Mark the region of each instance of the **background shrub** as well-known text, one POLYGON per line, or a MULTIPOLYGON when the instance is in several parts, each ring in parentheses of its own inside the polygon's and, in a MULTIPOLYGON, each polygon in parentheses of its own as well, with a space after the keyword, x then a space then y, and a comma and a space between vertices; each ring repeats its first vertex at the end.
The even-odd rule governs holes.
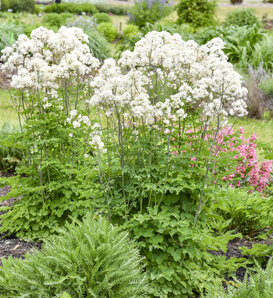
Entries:
POLYGON ((123 36, 127 38, 132 38, 138 34, 139 34, 140 31, 139 30, 138 26, 131 24, 130 24, 124 28, 123 31, 123 36))
POLYGON ((34 13, 35 9, 35 1, 33 0, 3 0, 1 6, 1 10, 13 9, 11 10, 14 12, 25 12, 34 13))
POLYGON ((98 3, 94 4, 98 11, 101 12, 107 13, 111 13, 115 15, 128 15, 129 7, 124 5, 116 5, 101 3, 98 3))
POLYGON ((98 32, 102 33, 109 42, 115 41, 114 40, 117 36, 118 32, 117 28, 112 24, 110 23, 100 23, 97 28, 98 32))
POLYGON ((232 25, 241 26, 251 26, 255 24, 260 27, 261 23, 257 17, 255 16, 254 11, 253 9, 249 8, 250 9, 246 9, 237 11, 232 11, 227 14, 227 17, 225 21, 225 25, 228 26, 232 25))
POLYGON ((46 12, 51 13, 49 12, 59 13, 68 12, 74 14, 82 14, 84 13, 93 15, 94 14, 98 12, 98 11, 94 5, 93 4, 85 3, 81 4, 71 3, 65 3, 55 4, 55 3, 45 7, 44 12, 46 12))
POLYGON ((171 10, 170 6, 163 5, 158 1, 154 2, 150 7, 146 1, 142 1, 142 2, 137 3, 131 8, 129 12, 130 18, 130 22, 140 27, 143 27, 147 22, 153 24, 164 17, 170 14, 171 10))
POLYGON ((95 220, 92 215, 88 215, 83 223, 76 221, 71 225, 60 231, 60 235, 53 237, 45 241, 42 251, 34 251, 33 254, 27 254, 25 260, 9 258, 8 260, 2 259, 3 266, 0 270, 0 288, 4 289, 7 294, 14 294, 22 296, 35 297, 59 297, 65 292, 72 297, 140 297, 141 293, 145 292, 145 279, 142 272, 141 261, 135 244, 129 240, 127 233, 121 231, 102 218, 95 220))
POLYGON ((215 15, 216 3, 215 1, 201 0, 179 0, 177 7, 178 21, 177 19, 178 24, 188 23, 192 25, 192 26, 196 28, 199 27, 203 27, 213 25, 215 24, 215 15))
POLYGON ((60 14, 54 13, 48 13, 46 14, 45 14, 42 20, 42 23, 50 26, 59 28, 60 27, 66 24, 66 20, 73 17, 73 14, 69 13, 64 13, 60 14))
POLYGON ((108 14, 104 13, 97 13, 93 15, 94 18, 96 23, 98 24, 103 23, 112 23, 112 19, 111 18, 108 14))

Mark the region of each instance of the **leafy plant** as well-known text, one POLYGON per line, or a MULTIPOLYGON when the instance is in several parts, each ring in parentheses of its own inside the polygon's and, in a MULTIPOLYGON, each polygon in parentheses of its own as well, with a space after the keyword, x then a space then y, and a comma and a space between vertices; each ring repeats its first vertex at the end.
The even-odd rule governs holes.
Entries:
POLYGON ((13 12, 21 12, 26 11, 24 12, 34 13, 35 9, 35 1, 33 0, 23 0, 25 1, 17 0, 4 0, 3 2, 2 0, 1 10, 5 10, 12 9, 13 12))
POLYGON ((123 37, 128 38, 132 38, 137 35, 139 34, 139 30, 138 26, 131 24, 127 25, 123 30, 123 37))
POLYGON ((251 26, 255 25, 257 26, 261 26, 261 23, 257 17, 255 16, 254 11, 253 9, 249 8, 250 9, 245 9, 236 11, 232 11, 227 14, 227 17, 225 21, 225 26, 229 26, 233 25, 238 26, 251 26))
POLYGON ((111 18, 108 14, 104 13, 97 13, 93 15, 93 17, 95 21, 97 24, 104 23, 112 23, 112 19, 111 18))
POLYGON ((227 263, 224 257, 217 257, 207 252, 207 250, 217 250, 220 248, 226 250, 225 244, 235 236, 228 233, 218 238, 213 236, 209 229, 201 225, 195 228, 192 228, 193 215, 191 213, 195 208, 186 195, 176 197, 170 196, 165 199, 164 204, 159 207, 148 208, 146 213, 137 213, 125 226, 130 231, 139 244, 141 254, 145 256, 146 260, 146 272, 150 282, 149 295, 155 297, 185 297, 192 296, 197 293, 205 294, 211 285, 221 283, 221 275, 223 272, 230 273, 239 266, 234 259, 230 259, 227 263))
POLYGON ((120 2, 117 6, 117 4, 103 3, 96 3, 94 4, 98 11, 101 12, 106 13, 110 13, 116 15, 128 15, 129 8, 128 5, 121 5, 120 2))
POLYGON ((153 24, 159 20, 165 17, 171 13, 171 8, 165 5, 163 5, 158 1, 153 2, 149 7, 149 5, 147 1, 144 1, 137 3, 131 8, 129 12, 130 18, 130 22, 136 25, 141 28, 141 27, 145 26, 146 23, 150 23, 153 24))
POLYGON ((248 236, 252 237, 258 233, 262 229, 267 227, 273 224, 272 220, 272 211, 270 207, 272 203, 271 198, 263 198, 257 193, 249 193, 244 189, 229 188, 224 189, 220 189, 212 193, 211 200, 207 211, 209 216, 215 224, 216 229, 223 232, 234 230, 248 236))
POLYGON ((54 27, 59 28, 64 25, 66 24, 66 20, 74 16, 70 13, 64 13, 60 14, 54 13, 48 13, 46 14, 45 14, 42 20, 42 23, 47 25, 50 26, 54 27))
POLYGON ((81 4, 71 3, 65 3, 55 4, 56 3, 49 5, 44 8, 44 12, 49 13, 61 13, 68 12, 74 14, 84 14, 82 13, 88 14, 92 14, 90 15, 97 13, 98 11, 94 5, 93 4, 85 3, 81 4))
POLYGON ((78 221, 74 221, 71 225, 66 225, 65 229, 59 231, 60 235, 44 240, 42 251, 35 250, 34 252, 26 254, 26 260, 10 258, 6 260, 2 258, 3 266, 0 270, 0 288, 8 295, 18 295, 28 297, 35 297, 39 296, 46 297, 84 297, 140 297, 142 293, 145 293, 146 287, 145 277, 142 271, 141 260, 135 243, 129 240, 128 234, 113 226, 103 218, 95 218, 89 213, 82 223, 78 221))
POLYGON ((237 297, 238 298, 257 297, 268 298, 272 297, 273 291, 273 286, 272 282, 273 274, 273 263, 271 258, 268 262, 266 267, 264 270, 256 261, 254 267, 248 270, 247 271, 243 282, 238 281, 240 280, 235 280, 235 282, 228 283, 227 291, 224 290, 224 288, 219 286, 211 290, 211 292, 206 297, 210 298, 214 297, 229 298, 233 298, 237 297))
POLYGON ((177 19, 178 24, 188 23, 194 27, 196 28, 209 26, 215 24, 215 15, 216 3, 215 1, 201 0, 179 0, 179 2, 176 7, 177 8, 178 20, 177 19))
POLYGON ((114 41, 118 34, 118 30, 117 29, 113 24, 109 23, 100 23, 97 27, 98 32, 102 33, 109 42, 110 42, 114 41))
POLYGON ((272 72, 273 70, 273 63, 272 59, 273 49, 273 35, 269 33, 264 36, 262 40, 256 44, 254 50, 252 54, 251 64, 256 67, 258 67, 261 63, 263 64, 263 68, 268 72, 272 72))

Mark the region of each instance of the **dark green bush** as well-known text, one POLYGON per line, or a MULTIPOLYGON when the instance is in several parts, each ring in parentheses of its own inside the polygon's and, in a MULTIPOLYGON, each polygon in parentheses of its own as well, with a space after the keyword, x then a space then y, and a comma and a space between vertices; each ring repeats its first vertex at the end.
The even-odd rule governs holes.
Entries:
POLYGON ((4 0, 3 2, 2 0, 1 10, 13 9, 11 10, 14 12, 25 12, 34 13, 35 9, 35 1, 33 0, 4 0))
POLYGON ((104 23, 112 23, 112 19, 111 18, 108 14, 104 13, 97 13, 93 15, 93 17, 95 21, 97 24, 104 23))
POLYGON ((50 13, 54 12, 55 13, 61 13, 68 12, 74 14, 82 14, 84 13, 93 15, 94 14, 98 12, 96 8, 93 4, 83 3, 84 4, 66 3, 55 4, 55 3, 45 7, 44 12, 50 13))
POLYGON ((261 23, 257 17, 255 16, 254 11, 253 9, 244 9, 242 10, 229 12, 225 21, 225 25, 228 26, 232 25, 241 26, 253 26, 254 24, 260 27, 261 23))
POLYGON ((128 15, 129 7, 124 5, 120 5, 104 4, 97 3, 95 4, 94 4, 98 11, 101 12, 107 13, 111 13, 115 15, 128 15))
POLYGON ((168 6, 163 5, 159 2, 157 1, 152 4, 150 8, 147 3, 148 2, 144 1, 142 2, 137 3, 130 9, 129 13, 130 17, 130 22, 136 25, 141 28, 142 27, 148 22, 152 24, 153 24, 164 17, 170 14, 172 9, 168 6))
POLYGON ((146 290, 144 274, 142 272, 141 260, 135 244, 129 240, 127 233, 121 231, 102 218, 95 220, 92 215, 88 215, 82 223, 77 221, 60 231, 60 235, 53 237, 45 241, 42 251, 35 251, 31 254, 28 253, 25 260, 9 258, 8 260, 2 259, 3 266, 0 270, 0 286, 7 295, 15 295, 31 297, 59 297, 65 292, 72 297, 78 298, 89 297, 140 297, 146 290))
POLYGON ((113 24, 109 23, 100 23, 97 28, 98 32, 102 33, 109 42, 112 42, 116 38, 118 33, 117 29, 113 24))
POLYGON ((47 13, 49 14, 45 14, 42 20, 42 23, 50 26, 59 28, 60 27, 66 24, 66 20, 74 16, 70 13, 64 13, 60 14, 54 13, 47 13))
POLYGON ((215 1, 203 0, 180 0, 177 6, 178 21, 177 19, 178 24, 188 23, 192 25, 192 26, 196 28, 199 27, 204 27, 212 25, 216 24, 215 23, 215 15, 216 3, 215 1))

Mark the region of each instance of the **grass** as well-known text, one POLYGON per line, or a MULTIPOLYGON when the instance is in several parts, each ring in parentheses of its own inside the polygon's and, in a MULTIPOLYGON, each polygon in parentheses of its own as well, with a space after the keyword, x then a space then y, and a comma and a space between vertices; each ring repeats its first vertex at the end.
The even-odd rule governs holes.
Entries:
POLYGON ((18 125, 18 119, 16 111, 9 105, 9 95, 8 90, 0 89, 0 130, 6 122, 13 126, 17 127, 18 125))

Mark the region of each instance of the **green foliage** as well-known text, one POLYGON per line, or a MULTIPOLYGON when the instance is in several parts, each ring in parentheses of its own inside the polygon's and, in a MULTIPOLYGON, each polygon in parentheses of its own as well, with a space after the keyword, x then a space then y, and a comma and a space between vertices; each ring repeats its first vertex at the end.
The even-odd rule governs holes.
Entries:
POLYGON ((116 15, 128 15, 129 8, 127 5, 123 5, 117 4, 119 5, 113 4, 103 3, 94 3, 95 6, 99 12, 108 13, 106 14, 110 13, 116 15))
MULTIPOLYGON (((203 44, 214 38, 219 36, 223 39, 225 43, 225 47, 224 51, 228 57, 230 62, 237 65, 241 69, 247 71, 248 65, 252 62, 253 58, 253 52, 261 40, 263 40, 266 31, 259 26, 254 25, 252 26, 246 26, 240 27, 236 26, 224 27, 211 27, 203 29, 197 32, 193 37, 199 44, 203 44)), ((259 60, 259 66, 262 60, 259 60)))
POLYGON ((238 265, 232 258, 227 263, 224 257, 217 257, 206 251, 222 249, 226 250, 226 243, 235 236, 230 234, 226 234, 220 237, 215 237, 207 227, 199 225, 195 228, 192 227, 192 223, 193 217, 191 213, 195 208, 186 196, 182 196, 175 198, 171 196, 165 199, 164 204, 159 207, 147 208, 147 212, 136 214, 131 221, 128 222, 126 226, 138 242, 141 250, 141 254, 145 256, 146 260, 146 272, 150 281, 149 296, 154 297, 190 297, 197 293, 205 294, 211 285, 221 283, 220 275, 224 272, 232 272, 238 265))
POLYGON ((246 298, 251 297, 256 298, 271 298, 273 293, 273 285, 272 281, 273 277, 273 263, 272 258, 268 261, 266 268, 264 270, 256 261, 254 268, 249 269, 245 275, 244 281, 242 282, 235 280, 235 282, 231 282, 226 292, 222 286, 217 287, 211 290, 211 292, 205 297, 212 298, 216 297, 227 298, 246 298))
POLYGON ((82 14, 84 13, 93 15, 94 14, 98 12, 98 11, 94 5, 93 4, 85 3, 81 4, 71 3, 65 3, 55 4, 56 3, 49 5, 44 8, 44 12, 49 13, 62 13, 66 12, 74 14, 82 14))
POLYGON ((25 1, 19 0, 2 0, 1 9, 3 11, 10 9, 12 9, 13 12, 25 12, 34 13, 35 9, 35 1, 33 0, 23 0, 25 1))
POLYGON ((258 18, 255 16, 254 11, 253 9, 242 9, 244 10, 233 11, 229 12, 225 21, 225 26, 229 26, 233 25, 238 26, 253 26, 254 24, 258 26, 261 26, 261 24, 258 18))
POLYGON ((260 230, 273 224, 272 216, 273 218, 272 207, 272 199, 269 197, 263 199, 259 193, 248 193, 246 189, 226 188, 214 192, 212 195, 211 202, 207 212, 209 217, 215 225, 215 229, 221 232, 234 230, 248 236, 252 237, 257 234, 260 230))
POLYGON ((267 79, 263 80, 259 83, 259 88, 264 91, 267 95, 273 94, 273 77, 268 77, 267 79))
POLYGON ((111 18, 108 14, 104 13, 97 13, 93 15, 93 17, 95 21, 97 24, 104 23, 112 23, 112 19, 111 18))
POLYGON ((128 24, 130 25, 127 25, 123 31, 123 36, 126 38, 132 38, 138 34, 139 34, 140 31, 139 30, 138 26, 132 24, 128 24))
POLYGON ((215 1, 201 0, 179 0, 177 7, 178 21, 177 19, 178 24, 188 23, 195 27, 195 28, 202 27, 210 26, 215 24, 215 15, 216 3, 215 1))
POLYGON ((6 46, 10 46, 17 40, 18 36, 24 32, 23 28, 22 27, 9 22, 1 21, 0 26, 0 56, 2 55, 1 50, 5 48, 6 46))
POLYGON ((269 33, 264 36, 264 37, 260 42, 255 45, 255 48, 253 52, 251 62, 253 66, 257 67, 262 63, 263 63, 263 67, 266 71, 271 72, 273 71, 273 59, 272 61, 273 53, 273 34, 269 33))
POLYGON ((49 14, 45 14, 42 20, 42 23, 52 27, 54 27, 58 28, 66 24, 66 20, 73 17, 73 14, 69 13, 64 13, 60 14, 54 13, 47 13, 49 14))
POLYGON ((118 30, 117 29, 113 24, 109 23, 100 23, 97 27, 98 32, 102 33, 109 42, 110 42, 114 41, 118 34, 118 30))
POLYGON ((56 237, 52 237, 44 242, 42 251, 35 251, 31 254, 28 253, 25 260, 9 258, 8 260, 2 259, 3 266, 0 270, 0 286, 7 294, 18 295, 26 297, 121 297, 141 297, 141 294, 145 292, 145 278, 142 272, 141 260, 135 244, 128 239, 127 233, 121 231, 102 218, 95 220, 90 213, 82 223, 77 221, 60 231, 60 235, 56 237))
POLYGON ((5 123, 0 131, 0 171, 5 172, 9 172, 13 173, 18 164, 20 164, 23 158, 23 152, 19 142, 17 142, 18 137, 17 136, 18 132, 12 127, 7 123, 5 123))
POLYGON ((89 43, 88 43, 90 51, 94 57, 98 58, 101 62, 102 61, 107 58, 109 58, 110 54, 109 44, 103 35, 96 31, 97 30, 94 30, 85 32, 88 36, 89 40, 89 43))
POLYGON ((153 24, 171 13, 171 8, 168 6, 163 5, 158 1, 154 2, 149 8, 147 1, 143 1, 138 3, 137 3, 131 8, 129 12, 130 18, 130 22, 136 25, 141 28, 141 27, 145 26, 146 23, 150 23, 153 24))

